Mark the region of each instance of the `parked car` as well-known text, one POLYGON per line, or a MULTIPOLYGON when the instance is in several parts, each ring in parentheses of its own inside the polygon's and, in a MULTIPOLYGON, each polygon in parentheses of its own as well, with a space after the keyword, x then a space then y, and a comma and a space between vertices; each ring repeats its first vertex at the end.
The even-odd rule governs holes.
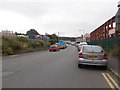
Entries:
POLYGON ((75 42, 75 46, 78 47, 80 43, 81 42, 75 42))
POLYGON ((67 47, 70 45, 66 44, 66 48, 67 47))
POLYGON ((60 41, 59 40, 58 45, 60 49, 65 49, 67 47, 64 41, 60 41))
POLYGON ((50 53, 52 51, 59 51, 60 50, 58 45, 51 45, 49 48, 50 53))
POLYGON ((75 44, 75 42, 71 42, 71 45, 74 46, 75 44))
POLYGON ((58 43, 53 44, 59 46, 58 43))
POLYGON ((78 51, 80 51, 80 50, 83 44, 84 45, 88 45, 87 42, 80 42, 77 48, 78 48, 78 51))
POLYGON ((84 65, 92 65, 99 66, 103 66, 105 70, 107 68, 107 64, 108 56, 105 52, 101 46, 95 45, 83 45, 81 48, 80 53, 79 51, 78 62, 78 67, 80 68, 84 65))

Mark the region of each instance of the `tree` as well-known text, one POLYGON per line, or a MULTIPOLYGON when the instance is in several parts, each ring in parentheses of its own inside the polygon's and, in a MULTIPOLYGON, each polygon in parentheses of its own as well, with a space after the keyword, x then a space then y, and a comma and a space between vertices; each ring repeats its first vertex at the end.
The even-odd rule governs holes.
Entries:
POLYGON ((51 38, 57 40, 58 38, 59 37, 55 34, 53 34, 52 33, 51 38))
POLYGON ((30 30, 26 32, 26 35, 39 35, 39 33, 34 29, 30 29, 30 30))
POLYGON ((47 33, 44 34, 49 37, 51 39, 52 39, 51 35, 47 33))
POLYGON ((59 37, 55 34, 46 34, 48 33, 44 34, 49 37, 51 38, 49 39, 52 39, 57 40, 58 38, 59 37))
POLYGON ((26 35, 23 33, 19 33, 15 32, 15 35, 26 35))

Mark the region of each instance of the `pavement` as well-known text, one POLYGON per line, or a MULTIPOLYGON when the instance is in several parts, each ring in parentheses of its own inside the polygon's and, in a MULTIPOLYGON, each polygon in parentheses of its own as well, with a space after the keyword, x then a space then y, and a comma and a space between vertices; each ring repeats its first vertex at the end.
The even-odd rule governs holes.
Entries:
POLYGON ((120 62, 120 61, 118 57, 116 57, 110 56, 108 60, 108 66, 111 71, 120 79, 120 64, 119 66, 120 62))

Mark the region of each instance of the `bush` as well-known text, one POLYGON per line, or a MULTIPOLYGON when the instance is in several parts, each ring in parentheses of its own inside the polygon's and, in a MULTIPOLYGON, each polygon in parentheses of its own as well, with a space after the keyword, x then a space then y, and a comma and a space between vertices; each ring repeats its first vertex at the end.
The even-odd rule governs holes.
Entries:
POLYGON ((45 43, 43 41, 39 41, 39 43, 43 48, 45 45, 45 43))
POLYGON ((4 48, 3 53, 5 55, 10 55, 14 54, 13 49, 10 47, 9 47, 5 49, 4 48))
POLYGON ((19 53, 19 52, 22 48, 22 46, 20 42, 15 40, 9 40, 8 42, 8 46, 11 47, 14 52, 15 53, 19 53))
POLYGON ((9 39, 7 37, 3 36, 2 35, 2 39, 3 41, 7 41, 9 39))
POLYGON ((48 41, 45 41, 45 45, 48 47, 52 44, 48 41))
POLYGON ((33 40, 33 41, 30 42, 30 46, 33 48, 36 48, 37 42, 33 40))
POLYGON ((47 49, 50 45, 50 42, 49 41, 45 41, 41 40, 42 41, 38 40, 30 40, 26 38, 22 37, 12 38, 3 37, 2 40, 2 55, 8 55, 21 53, 30 52, 41 50, 47 49))
POLYGON ((51 39, 49 42, 51 43, 51 45, 56 43, 58 41, 56 40, 51 39))
POLYGON ((5 38, 5 36, 2 40, 2 53, 3 55, 7 55, 19 53, 19 52, 22 48, 22 47, 21 43, 14 38, 5 38))
POLYGON ((120 56, 120 51, 119 53, 120 49, 119 51, 120 47, 120 46, 116 45, 115 45, 111 51, 110 49, 110 55, 114 56, 117 57, 115 56, 120 56))
POLYGON ((29 48, 35 48, 33 49, 38 48, 42 47, 41 43, 38 42, 40 41, 34 40, 29 40, 29 44, 28 42, 29 48))
POLYGON ((27 38, 23 37, 17 37, 16 39, 21 42, 29 42, 29 40, 27 38))

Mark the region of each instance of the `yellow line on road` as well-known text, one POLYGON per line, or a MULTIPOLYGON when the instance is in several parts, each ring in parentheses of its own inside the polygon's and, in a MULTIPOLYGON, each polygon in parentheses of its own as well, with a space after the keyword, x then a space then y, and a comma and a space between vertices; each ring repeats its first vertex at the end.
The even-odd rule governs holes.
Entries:
POLYGON ((118 88, 120 90, 120 88, 113 78, 107 73, 106 73, 110 80, 112 81, 116 88, 118 88))
POLYGON ((115 90, 114 86, 112 84, 105 74, 106 73, 102 73, 103 76, 107 82, 110 87, 111 88, 113 89, 111 90, 115 90))

